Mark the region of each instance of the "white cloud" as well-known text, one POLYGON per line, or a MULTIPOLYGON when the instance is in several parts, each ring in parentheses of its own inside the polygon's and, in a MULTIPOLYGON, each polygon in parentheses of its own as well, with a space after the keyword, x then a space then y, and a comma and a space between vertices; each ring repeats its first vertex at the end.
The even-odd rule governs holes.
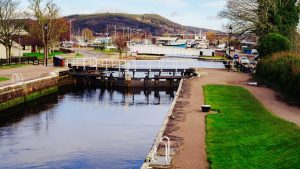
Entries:
POLYGON ((214 1, 210 1, 204 4, 205 7, 216 8, 223 8, 226 4, 226 0, 218 0, 214 1))

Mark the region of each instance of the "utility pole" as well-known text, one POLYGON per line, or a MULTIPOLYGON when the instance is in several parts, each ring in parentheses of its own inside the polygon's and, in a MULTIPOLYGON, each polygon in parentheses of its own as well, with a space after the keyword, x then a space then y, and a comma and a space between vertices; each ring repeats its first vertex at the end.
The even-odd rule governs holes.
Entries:
POLYGON ((108 24, 107 27, 107 38, 109 36, 108 29, 108 24))
POLYGON ((44 52, 44 57, 46 64, 46 68, 48 65, 48 28, 49 30, 48 24, 45 24, 44 27, 44 36, 45 40, 44 38, 45 44, 44 49, 45 47, 44 52))
POLYGON ((20 35, 19 37, 19 57, 21 57, 21 50, 20 47, 21 49, 21 44, 20 35))
POLYGON ((230 31, 229 36, 229 40, 228 44, 229 48, 229 57, 231 53, 231 45, 230 47, 231 43, 232 31, 233 29, 231 25, 229 28, 230 31))
POLYGON ((70 43, 72 40, 72 20, 70 20, 70 43))
POLYGON ((115 32, 114 37, 116 41, 116 38, 117 28, 115 24, 115 32))

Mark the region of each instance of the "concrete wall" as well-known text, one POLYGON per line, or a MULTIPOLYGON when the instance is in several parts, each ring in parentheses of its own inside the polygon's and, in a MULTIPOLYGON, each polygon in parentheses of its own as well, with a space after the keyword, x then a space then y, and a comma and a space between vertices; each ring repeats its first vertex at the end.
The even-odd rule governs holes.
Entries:
POLYGON ((0 88, 0 111, 3 110, 10 108, 29 101, 36 99, 41 97, 58 91, 58 87, 61 85, 71 84, 74 83, 74 79, 72 77, 68 76, 59 77, 58 75, 52 75, 47 77, 46 77, 29 81, 23 83, 15 84, 3 87, 0 88))

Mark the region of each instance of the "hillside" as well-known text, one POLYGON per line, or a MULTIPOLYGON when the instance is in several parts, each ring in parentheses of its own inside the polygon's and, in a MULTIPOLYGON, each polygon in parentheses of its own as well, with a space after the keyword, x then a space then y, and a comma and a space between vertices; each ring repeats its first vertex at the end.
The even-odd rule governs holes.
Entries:
POLYGON ((129 27, 133 29, 139 29, 144 30, 150 32, 154 35, 160 35, 166 33, 195 33, 195 30, 204 32, 211 31, 215 31, 213 30, 184 26, 171 21, 159 15, 155 14, 148 14, 138 15, 134 14, 112 13, 97 13, 99 14, 81 15, 74 15, 68 16, 65 18, 74 20, 72 21, 73 30, 81 30, 85 28, 89 28, 95 32, 105 32, 107 31, 112 32, 115 26, 119 28, 125 28, 129 27))

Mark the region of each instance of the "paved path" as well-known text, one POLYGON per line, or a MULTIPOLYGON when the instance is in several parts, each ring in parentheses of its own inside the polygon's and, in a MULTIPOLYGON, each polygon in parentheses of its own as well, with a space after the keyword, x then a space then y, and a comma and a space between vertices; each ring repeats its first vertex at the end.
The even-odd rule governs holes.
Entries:
MULTIPOLYGON (((66 68, 58 68, 51 66, 46 67, 42 65, 26 65, 21 67, 8 69, 0 69, 0 77, 6 77, 10 79, 11 79, 12 74, 19 73, 21 73, 24 77, 24 81, 32 80, 38 78, 48 76, 50 72, 56 70, 61 70, 66 68)), ((9 81, 4 81, 0 82, 0 86, 3 86, 11 84, 11 80, 7 80, 9 81)))
POLYGON ((96 58, 94 57, 98 58, 106 56, 102 53, 94 51, 92 48, 74 48, 71 50, 73 50, 84 55, 85 58, 96 58))
POLYGON ((176 154, 173 160, 173 164, 172 168, 177 169, 205 169, 209 166, 207 162, 205 140, 206 133, 205 132, 205 114, 200 112, 200 106, 204 103, 203 92, 203 86, 207 84, 212 84, 237 85, 242 86, 249 90, 267 109, 279 117, 286 120, 294 123, 300 125, 300 107, 291 106, 278 99, 278 94, 272 90, 264 87, 247 86, 247 82, 249 82, 250 76, 246 74, 232 72, 228 72, 225 70, 202 69, 201 72, 207 72, 209 76, 204 76, 191 79, 184 81, 183 90, 180 95, 179 100, 184 100, 183 104, 179 101, 176 105, 173 113, 176 117, 181 111, 185 117, 182 121, 170 125, 176 130, 170 130, 168 134, 174 138, 181 138, 183 141, 181 145, 177 148, 176 154))

